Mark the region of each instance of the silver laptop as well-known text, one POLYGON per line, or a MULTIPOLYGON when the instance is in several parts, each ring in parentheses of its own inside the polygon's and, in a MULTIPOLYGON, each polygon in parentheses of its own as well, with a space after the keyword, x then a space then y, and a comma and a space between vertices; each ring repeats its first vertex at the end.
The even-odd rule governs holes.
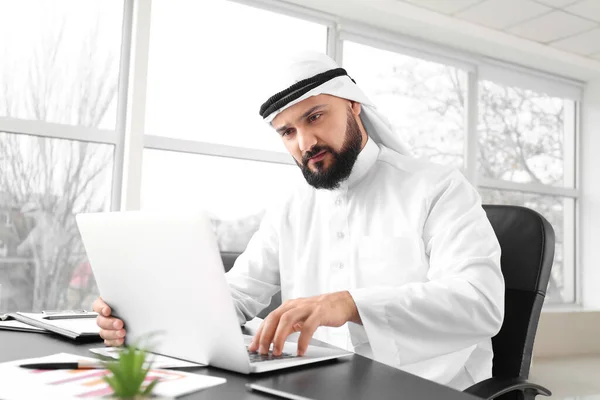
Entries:
POLYGON ((126 322, 127 343, 133 343, 139 338, 155 332, 153 352, 246 374, 275 370, 347 356, 352 354, 342 349, 310 346, 304 356, 296 356, 297 344, 286 342, 282 357, 262 356, 247 350, 251 337, 242 334, 234 305, 225 276, 224 269, 211 223, 204 213, 190 214, 134 212, 78 214, 76 219, 101 296, 113 309, 114 314, 126 322))

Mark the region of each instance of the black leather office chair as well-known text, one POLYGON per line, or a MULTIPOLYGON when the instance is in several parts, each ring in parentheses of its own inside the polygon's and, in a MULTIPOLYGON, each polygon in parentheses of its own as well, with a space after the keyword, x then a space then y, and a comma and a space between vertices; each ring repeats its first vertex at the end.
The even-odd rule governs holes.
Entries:
MULTIPOLYGON (((539 394, 548 396, 552 393, 544 387, 528 382, 534 339, 550 275, 554 254, 554 230, 547 220, 535 211, 524 207, 495 205, 484 205, 485 210, 499 241, 502 250, 501 265, 506 285, 505 302, 505 317, 501 330, 492 340, 494 353, 493 368, 493 377, 470 387, 464 391, 484 399, 513 400, 530 400, 539 394)), ((226 271, 230 269, 239 253, 222 253, 226 271)), ((270 306, 259 315, 262 319, 282 302, 278 293, 273 298, 270 306)))
POLYGON ((494 353, 493 366, 493 377, 470 387, 464 391, 484 399, 517 400, 532 400, 539 394, 550 396, 551 392, 544 387, 527 382, 531 362, 534 340, 553 262, 555 238, 553 228, 545 218, 533 210, 524 207, 497 205, 483 205, 502 249, 501 266, 505 281, 505 316, 501 330, 492 340, 494 353))
POLYGON ((241 253, 233 252, 221 252, 221 256, 224 266, 224 268, 226 272, 230 270, 233 266, 235 262, 235 261, 240 254, 241 253))

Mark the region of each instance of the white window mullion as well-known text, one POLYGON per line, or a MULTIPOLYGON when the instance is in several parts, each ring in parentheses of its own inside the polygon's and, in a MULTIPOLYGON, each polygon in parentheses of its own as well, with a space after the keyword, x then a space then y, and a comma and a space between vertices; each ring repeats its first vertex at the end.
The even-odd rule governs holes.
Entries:
POLYGON ((472 185, 477 185, 478 180, 477 169, 478 139, 477 135, 478 117, 478 80, 477 73, 469 70, 467 77, 468 81, 467 86, 467 105, 465 108, 466 127, 465 154, 465 160, 464 165, 466 177, 470 181, 472 185))
POLYGON ((118 136, 115 131, 95 128, 54 123, 42 121, 29 120, 0 117, 0 131, 10 133, 31 135, 51 138, 111 144, 116 145, 118 142, 118 136))
POLYGON ((479 66, 479 71, 480 79, 493 81, 511 87, 518 87, 535 91, 555 97, 566 98, 577 101, 581 100, 582 94, 583 82, 573 80, 542 72, 529 69, 515 65, 484 57, 484 61, 479 66))
POLYGON ((478 178, 478 186, 483 188, 532 193, 554 196, 577 198, 579 197, 579 193, 578 189, 573 189, 558 187, 556 187, 540 184, 521 183, 501 180, 484 178, 478 178))
POLYGON ((288 153, 238 147, 214 143, 210 143, 150 135, 144 135, 144 147, 150 149, 162 150, 187 153, 212 156, 225 157, 245 160, 294 165, 294 161, 288 153))
MULTIPOLYGON (((564 294, 565 298, 572 298, 576 304, 581 299, 577 292, 579 286, 578 281, 578 269, 577 265, 578 259, 577 244, 579 237, 577 234, 578 224, 578 202, 576 198, 574 201, 563 201, 563 252, 564 266, 568 263, 572 264, 571 268, 572 274, 564 274, 564 294)), ((577 115, 580 103, 564 101, 563 124, 563 166, 564 186, 577 188, 576 181, 577 162, 578 158, 576 149, 578 144, 578 120, 577 115)))
POLYGON ((329 26, 327 33, 327 54, 338 63, 338 65, 342 66, 343 60, 343 42, 340 37, 340 28, 338 23, 333 26, 329 26))
POLYGON ((112 186, 112 194, 111 209, 114 211, 121 209, 121 205, 123 189, 125 152, 125 136, 127 124, 127 106, 131 51, 134 0, 125 0, 124 6, 122 30, 122 36, 120 58, 117 107, 116 131, 118 136, 118 142, 115 149, 112 186))
MULTIPOLYGON (((582 238, 583 230, 581 198, 575 200, 575 235, 574 246, 575 258, 574 262, 575 268, 575 301, 579 304, 583 304, 583 265, 582 238)), ((581 172, 583 168, 582 157, 582 152, 583 116, 583 101, 576 103, 576 118, 575 141, 575 187, 581 190, 581 172)))
POLYGON ((141 182, 144 132, 145 128, 145 117, 149 47, 151 16, 151 0, 134 0, 131 44, 130 77, 128 84, 127 114, 125 124, 125 133, 123 175, 121 210, 140 210, 141 196, 141 182))
POLYGON ((563 247, 563 268, 568 271, 572 271, 572 273, 566 273, 563 275, 564 283, 564 290, 563 294, 564 298, 571 299, 576 303, 578 299, 576 295, 576 275, 577 269, 575 264, 576 260, 575 246, 576 238, 575 232, 576 228, 576 207, 577 199, 573 201, 563 201, 563 247))
POLYGON ((576 171, 576 139, 577 123, 576 119, 578 104, 577 102, 564 102, 563 123, 564 128, 563 137, 563 165, 564 187, 576 187, 575 181, 576 177, 575 169, 576 171))

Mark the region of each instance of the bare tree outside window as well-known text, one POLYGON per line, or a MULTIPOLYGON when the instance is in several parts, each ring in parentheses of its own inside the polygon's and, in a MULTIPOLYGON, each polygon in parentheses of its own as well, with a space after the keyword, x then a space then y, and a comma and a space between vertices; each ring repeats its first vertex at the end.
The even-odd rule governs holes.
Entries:
POLYGON ((344 66, 370 99, 389 120, 397 133, 415 157, 426 158, 434 162, 462 168, 464 160, 465 122, 465 112, 467 87, 466 72, 457 68, 351 42, 344 42, 344 66))
POLYGON ((563 147, 565 106, 572 106, 572 102, 521 88, 502 86, 489 81, 481 81, 479 87, 479 127, 478 131, 479 143, 478 168, 482 177, 524 183, 533 183, 556 186, 563 186, 564 164, 564 156, 563 147))
MULTIPOLYGON (((0 240, 5 244, 0 252, 0 282, 3 288, 1 305, 4 311, 67 308, 89 308, 97 290, 74 219, 75 213, 109 210, 114 149, 111 145, 24 135, 17 132, 0 132, 0 214, 9 215, 10 222, 0 228, 0 240)), ((122 2, 84 2, 62 0, 50 3, 37 0, 18 1, 0 4, 0 36, 9 38, 0 42, 0 117, 99 128, 115 129, 116 103, 122 2)))
MULTIPOLYGON (((481 177, 524 183, 532 183, 553 186, 565 186, 569 179, 565 174, 565 155, 564 150, 566 113, 574 114, 575 102, 516 87, 507 87, 488 81, 481 81, 479 87, 479 143, 478 166, 481 177)), ((568 210, 574 210, 574 203, 573 199, 523 192, 480 189, 484 203, 499 204, 522 205, 537 211, 549 220, 555 231, 556 242, 554 263, 547 296, 548 302, 559 303, 573 301, 573 287, 568 287, 565 282, 572 282, 574 260, 571 253, 574 232, 565 230, 565 219, 572 219, 576 216, 568 210), (570 268, 566 269, 565 262, 569 263, 570 268)))

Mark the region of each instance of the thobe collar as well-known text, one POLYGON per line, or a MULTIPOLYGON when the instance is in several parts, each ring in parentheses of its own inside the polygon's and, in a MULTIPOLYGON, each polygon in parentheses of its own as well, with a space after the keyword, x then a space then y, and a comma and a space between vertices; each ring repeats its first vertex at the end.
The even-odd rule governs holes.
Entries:
POLYGON ((371 168, 375 163, 378 157, 380 150, 377 144, 372 139, 367 136, 367 142, 359 154, 354 165, 350 175, 344 183, 350 188, 354 186, 363 179, 371 168))
POLYGON ((367 142, 359 154, 356 160, 349 177, 341 183, 337 189, 329 190, 324 191, 335 195, 341 192, 344 193, 356 186, 364 178, 375 163, 379 155, 380 151, 378 144, 374 142, 371 138, 367 137, 367 142))

